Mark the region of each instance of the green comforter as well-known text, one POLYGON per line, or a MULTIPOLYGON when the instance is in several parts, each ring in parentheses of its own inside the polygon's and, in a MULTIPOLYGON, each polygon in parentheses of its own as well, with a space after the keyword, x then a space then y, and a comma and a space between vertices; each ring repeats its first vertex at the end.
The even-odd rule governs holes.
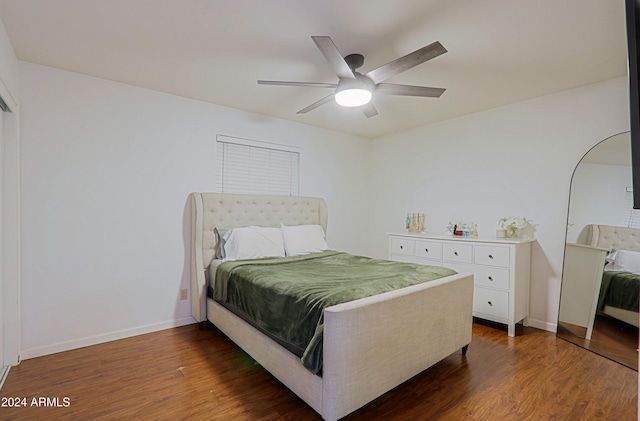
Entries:
POLYGON ((640 275, 632 273, 619 271, 604 271, 603 274, 598 304, 598 310, 603 310, 606 305, 623 309, 637 312, 639 308, 640 275))
POLYGON ((301 363, 315 375, 321 371, 322 361, 323 309, 330 306, 455 274, 451 269, 361 257, 334 251, 327 251, 308 255, 273 259, 262 259, 226 262, 218 266, 215 276, 214 299, 225 302, 261 328, 283 341, 304 350, 301 363))

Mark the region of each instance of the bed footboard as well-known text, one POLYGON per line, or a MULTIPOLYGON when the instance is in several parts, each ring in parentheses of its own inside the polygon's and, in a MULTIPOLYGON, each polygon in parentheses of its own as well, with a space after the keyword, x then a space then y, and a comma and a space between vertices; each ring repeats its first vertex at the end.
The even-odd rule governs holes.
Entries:
POLYGON ((336 420, 350 413, 431 366, 470 343, 472 333, 473 276, 459 274, 422 284, 330 307, 325 309, 324 324, 322 416, 326 420, 336 420))

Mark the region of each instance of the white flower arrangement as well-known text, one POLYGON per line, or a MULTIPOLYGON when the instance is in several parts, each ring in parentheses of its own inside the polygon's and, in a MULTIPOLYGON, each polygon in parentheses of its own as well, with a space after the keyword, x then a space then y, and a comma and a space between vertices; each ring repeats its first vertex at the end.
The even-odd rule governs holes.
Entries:
POLYGON ((518 231, 527 228, 531 222, 527 218, 523 217, 514 216, 502 217, 498 222, 499 227, 505 231, 507 237, 515 237, 518 231))

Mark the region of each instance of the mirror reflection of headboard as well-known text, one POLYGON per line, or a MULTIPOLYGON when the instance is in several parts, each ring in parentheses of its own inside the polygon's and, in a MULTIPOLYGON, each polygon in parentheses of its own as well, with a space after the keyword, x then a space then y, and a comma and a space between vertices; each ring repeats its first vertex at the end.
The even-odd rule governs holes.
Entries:
POLYGON ((640 229, 615 226, 590 224, 585 228, 586 232, 586 244, 593 247, 604 248, 610 250, 614 249, 623 250, 640 251, 640 229))

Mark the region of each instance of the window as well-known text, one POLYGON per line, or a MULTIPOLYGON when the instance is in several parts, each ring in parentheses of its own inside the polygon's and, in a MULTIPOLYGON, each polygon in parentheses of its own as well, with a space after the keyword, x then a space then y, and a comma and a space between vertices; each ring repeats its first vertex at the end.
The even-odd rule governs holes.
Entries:
POLYGON ((299 152, 297 148, 284 145, 217 135, 217 156, 216 187, 218 192, 227 193, 258 194, 270 194, 294 196, 299 195, 299 152))
POLYGON ((621 225, 625 227, 634 228, 640 228, 640 210, 633 209, 633 187, 627 187, 625 193, 624 208, 622 211, 621 225))

